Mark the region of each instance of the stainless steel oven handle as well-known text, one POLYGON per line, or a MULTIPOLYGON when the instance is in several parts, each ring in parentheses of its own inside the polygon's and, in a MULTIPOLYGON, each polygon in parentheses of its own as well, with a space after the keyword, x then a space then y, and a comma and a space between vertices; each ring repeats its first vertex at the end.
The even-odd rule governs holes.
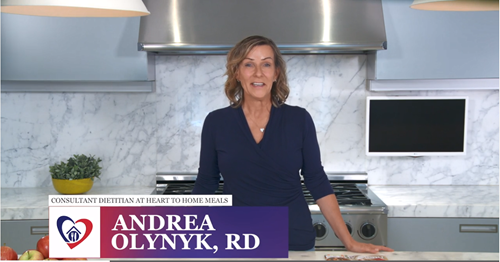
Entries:
POLYGON ((339 247, 323 246, 316 246, 314 251, 346 251, 348 250, 344 247, 339 247))
POLYGON ((373 207, 375 206, 367 207, 345 206, 342 206, 341 204, 340 208, 341 212, 347 214, 387 214, 387 208, 385 207, 373 207))
MULTIPOLYGON (((385 215, 389 212, 388 211, 386 207, 376 207, 372 206, 362 207, 348 206, 344 206, 340 205, 340 210, 342 214, 364 214, 385 215)), ((309 209, 312 214, 322 214, 320 209, 318 205, 309 205, 309 209)))

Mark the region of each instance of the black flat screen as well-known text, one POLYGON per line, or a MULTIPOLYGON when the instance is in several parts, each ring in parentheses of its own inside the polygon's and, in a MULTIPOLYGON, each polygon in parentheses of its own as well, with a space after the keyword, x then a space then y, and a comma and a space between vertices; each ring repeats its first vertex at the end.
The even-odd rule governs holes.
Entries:
POLYGON ((372 153, 383 152, 464 152, 464 140, 466 108, 466 99, 424 99, 408 100, 390 99, 388 100, 371 100, 369 104, 369 144, 368 152, 372 153))

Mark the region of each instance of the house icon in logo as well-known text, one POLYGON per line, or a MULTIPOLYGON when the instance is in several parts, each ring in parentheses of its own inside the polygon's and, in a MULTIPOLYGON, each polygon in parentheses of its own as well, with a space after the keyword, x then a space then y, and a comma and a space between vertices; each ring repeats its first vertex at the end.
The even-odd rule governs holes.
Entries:
POLYGON ((66 232, 66 236, 67 235, 69 240, 73 242, 75 242, 79 240, 81 232, 74 226, 73 226, 70 230, 66 232))

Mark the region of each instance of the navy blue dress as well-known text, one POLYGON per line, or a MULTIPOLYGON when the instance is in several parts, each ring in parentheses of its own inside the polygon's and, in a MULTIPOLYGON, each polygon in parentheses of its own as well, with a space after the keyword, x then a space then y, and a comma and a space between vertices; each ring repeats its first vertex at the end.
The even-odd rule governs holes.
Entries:
POLYGON ((277 108, 271 107, 270 118, 266 127, 263 138, 260 143, 256 143, 252 135, 241 107, 235 108, 228 107, 213 111, 206 117, 202 131, 199 170, 193 194, 213 194, 218 186, 221 174, 224 180, 224 194, 233 194, 233 206, 287 206, 289 211, 289 250, 307 250, 314 247, 315 234, 309 209, 303 195, 299 173, 303 174, 305 184, 315 200, 333 193, 327 177, 321 164, 319 145, 317 141, 315 126, 310 115, 305 109, 285 104, 277 108))

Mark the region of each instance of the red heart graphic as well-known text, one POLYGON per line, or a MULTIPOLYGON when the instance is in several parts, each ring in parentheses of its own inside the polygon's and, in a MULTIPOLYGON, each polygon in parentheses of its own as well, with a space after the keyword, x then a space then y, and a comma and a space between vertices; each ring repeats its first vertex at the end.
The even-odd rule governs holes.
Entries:
POLYGON ((86 228, 84 236, 78 241, 74 243, 67 243, 70 248, 71 249, 72 249, 77 246, 87 238, 91 232, 93 227, 93 225, 91 221, 87 219, 80 219, 75 222, 75 225, 80 222, 82 222, 85 226, 86 228))

